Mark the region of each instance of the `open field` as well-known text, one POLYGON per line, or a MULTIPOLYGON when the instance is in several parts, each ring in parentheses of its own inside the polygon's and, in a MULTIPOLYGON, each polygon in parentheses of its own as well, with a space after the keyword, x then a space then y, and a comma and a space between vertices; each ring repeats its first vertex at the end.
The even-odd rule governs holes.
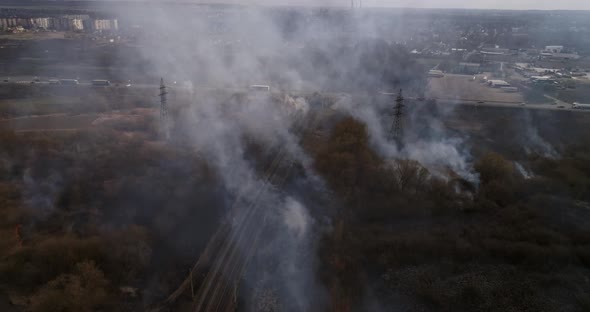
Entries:
POLYGON ((56 115, 51 115, 19 118, 0 120, 0 128, 10 129, 16 132, 23 131, 33 131, 48 130, 46 131, 62 130, 83 129, 91 126, 93 121, 97 118, 97 114, 89 114, 72 116, 64 114, 54 114, 56 115))
POLYGON ((463 75, 445 74, 445 77, 441 78, 430 78, 428 84, 427 97, 439 99, 450 99, 471 100, 497 102, 521 103, 524 99, 521 93, 509 93, 505 92, 500 89, 492 88, 478 81, 473 81, 473 75, 463 75))
POLYGON ((80 106, 81 101, 79 97, 58 96, 54 97, 36 97, 13 99, 4 99, 0 100, 0 118, 14 117, 18 117, 32 115, 47 115, 64 113, 74 111, 75 107, 80 106))
POLYGON ((37 40, 58 39, 62 39, 66 38, 66 32, 48 32, 50 31, 37 32, 27 31, 29 32, 15 33, 17 34, 9 33, 0 33, 0 40, 37 40))
POLYGON ((140 128, 139 125, 144 124, 150 121, 152 117, 156 115, 157 111, 150 109, 130 109, 132 110, 112 111, 101 113, 90 113, 74 115, 72 114, 55 114, 39 116, 31 116, 7 119, 0 119, 0 129, 5 129, 17 132, 32 132, 63 131, 84 130, 99 127, 117 129, 125 131, 140 128))

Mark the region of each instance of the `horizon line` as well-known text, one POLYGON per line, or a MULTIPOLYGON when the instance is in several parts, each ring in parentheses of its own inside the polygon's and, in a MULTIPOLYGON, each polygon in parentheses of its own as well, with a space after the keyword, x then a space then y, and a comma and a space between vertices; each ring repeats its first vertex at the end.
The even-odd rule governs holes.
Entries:
POLYGON ((59 5, 62 2, 98 3, 111 2, 126 3, 133 4, 138 3, 164 5, 194 5, 217 6, 231 6, 254 7, 281 7, 312 8, 323 8, 353 10, 390 9, 421 10, 461 10, 484 11, 489 11, 538 12, 571 12, 575 11, 590 12, 590 8, 586 9, 563 9, 553 8, 549 9, 535 8, 526 9, 522 8, 488 8, 466 7, 420 7, 387 5, 371 5, 364 3, 363 8, 356 6, 353 8, 347 5, 330 5, 324 4, 320 5, 308 4, 292 4, 287 3, 283 4, 271 3, 250 3, 244 4, 230 1, 226 2, 215 2, 181 0, 90 0, 21 0, 17 1, 13 0, 0 0, 0 7, 5 6, 20 6, 25 7, 31 3, 39 3, 59 5), (6 4, 2 2, 10 2, 6 4))

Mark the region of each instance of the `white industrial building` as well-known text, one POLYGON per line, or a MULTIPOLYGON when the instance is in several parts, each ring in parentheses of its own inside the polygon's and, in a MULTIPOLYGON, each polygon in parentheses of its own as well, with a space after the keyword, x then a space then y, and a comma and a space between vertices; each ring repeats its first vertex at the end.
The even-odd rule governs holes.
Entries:
POLYGON ((580 56, 576 53, 571 51, 567 51, 564 47, 565 46, 559 46, 555 45, 557 46, 546 46, 544 51, 541 52, 541 57, 548 58, 564 60, 576 60, 580 58, 580 56))
POLYGON ((502 80, 488 80, 487 82, 489 86, 490 86, 494 88, 498 88, 509 87, 511 86, 510 83, 507 82, 502 80))
POLYGON ((515 93, 519 91, 520 90, 516 87, 501 87, 501 90, 508 93, 515 93))
POLYGON ((554 45, 556 46, 546 46, 544 50, 550 53, 560 53, 564 50, 564 46, 560 46, 554 45))
POLYGON ((430 70, 428 74, 429 77, 440 78, 444 77, 444 73, 440 70, 430 70))
POLYGON ((111 31, 118 30, 118 20, 104 20, 106 19, 100 20, 101 19, 97 20, 94 20, 93 26, 93 30, 98 31, 111 31))
POLYGON ((63 31, 117 31, 119 27, 117 19, 101 19, 93 20, 87 15, 61 15, 54 17, 20 18, 14 18, 10 17, 4 18, 0 18, 0 29, 3 30, 11 29, 20 26, 26 29, 41 29, 63 31))
POLYGON ((83 20, 81 19, 72 19, 71 22, 71 30, 74 31, 80 31, 84 30, 83 20))
POLYGON ((32 20, 32 24, 37 28, 48 29, 50 25, 50 19, 46 17, 44 18, 35 18, 32 20))
POLYGON ((577 60, 581 57, 578 54, 574 53, 553 53, 555 54, 551 55, 551 58, 557 59, 568 60, 577 60))

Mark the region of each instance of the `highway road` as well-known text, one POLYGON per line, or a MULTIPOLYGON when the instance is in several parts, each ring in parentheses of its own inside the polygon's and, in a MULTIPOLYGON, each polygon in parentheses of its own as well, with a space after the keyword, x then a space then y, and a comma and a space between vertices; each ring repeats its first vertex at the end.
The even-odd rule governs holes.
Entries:
POLYGON ((517 108, 524 109, 541 110, 564 111, 572 111, 576 112, 585 113, 590 112, 589 110, 573 109, 573 105, 565 102, 556 104, 537 104, 517 103, 495 102, 488 101, 468 100, 437 99, 436 98, 437 103, 442 104, 457 105, 461 105, 477 107, 485 107, 508 108, 517 108))
MULTIPOLYGON (((478 107, 516 108, 525 109, 541 110, 564 111, 573 111, 583 113, 588 113, 590 110, 574 109, 572 104, 558 100, 559 99, 551 98, 555 101, 554 103, 540 104, 532 104, 521 102, 509 102, 489 101, 485 101, 474 99, 468 99, 434 98, 430 99, 418 98, 405 98, 409 100, 422 101, 435 100, 438 104, 459 105, 478 107)), ((397 93, 380 93, 383 95, 397 97, 397 93)))
MULTIPOLYGON (((482 107, 514 108, 540 110, 563 111, 572 111, 582 113, 588 113, 590 110, 574 109, 572 104, 560 100, 546 95, 548 99, 553 101, 553 103, 541 104, 535 104, 511 102, 485 101, 474 99, 431 98, 427 99, 406 97, 407 100, 421 101, 432 100, 436 100, 438 104, 459 105, 482 107)), ((47 85, 51 84, 50 80, 58 80, 58 78, 27 76, 14 76, 12 77, 5 77, 0 81, 0 85, 5 84, 33 85, 38 84, 47 85)), ((181 89, 197 91, 211 91, 248 92, 250 88, 224 88, 200 85, 198 86, 192 86, 186 83, 173 81, 168 83, 169 89, 181 89)), ((286 92, 295 96, 307 96, 318 92, 324 94, 339 97, 355 96, 357 95, 361 96, 364 94, 354 94, 343 92, 324 92, 320 90, 295 90, 286 92)), ((138 89, 150 89, 157 90, 160 84, 135 84, 130 81, 126 83, 112 83, 110 87, 116 88, 123 87, 138 89)), ((91 87, 107 87, 105 86, 93 86, 91 81, 84 81, 80 80, 76 86, 91 87)), ((398 93, 381 92, 380 95, 396 97, 398 93)))

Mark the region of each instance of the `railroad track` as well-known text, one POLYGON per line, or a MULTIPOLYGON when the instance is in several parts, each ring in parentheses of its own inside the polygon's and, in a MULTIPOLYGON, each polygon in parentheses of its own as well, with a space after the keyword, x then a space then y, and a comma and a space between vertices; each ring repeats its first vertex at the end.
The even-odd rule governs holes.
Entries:
MULTIPOLYGON (((285 147, 280 147, 262 176, 262 185, 250 199, 244 199, 245 187, 240 191, 230 210, 230 216, 216 231, 196 263, 191 269, 189 275, 173 293, 163 302, 150 311, 156 312, 169 310, 181 296, 190 290, 192 299, 191 311, 233 311, 235 307, 238 285, 261 240, 261 236, 264 231, 269 207, 273 204, 265 201, 267 195, 272 194, 271 188, 282 188, 290 176, 294 163, 289 158, 289 153, 285 147), (195 284, 199 286, 195 294, 195 284)), ((292 131, 297 135, 306 130, 309 126, 314 127, 317 123, 319 116, 309 121, 303 113, 297 111, 292 131)))

